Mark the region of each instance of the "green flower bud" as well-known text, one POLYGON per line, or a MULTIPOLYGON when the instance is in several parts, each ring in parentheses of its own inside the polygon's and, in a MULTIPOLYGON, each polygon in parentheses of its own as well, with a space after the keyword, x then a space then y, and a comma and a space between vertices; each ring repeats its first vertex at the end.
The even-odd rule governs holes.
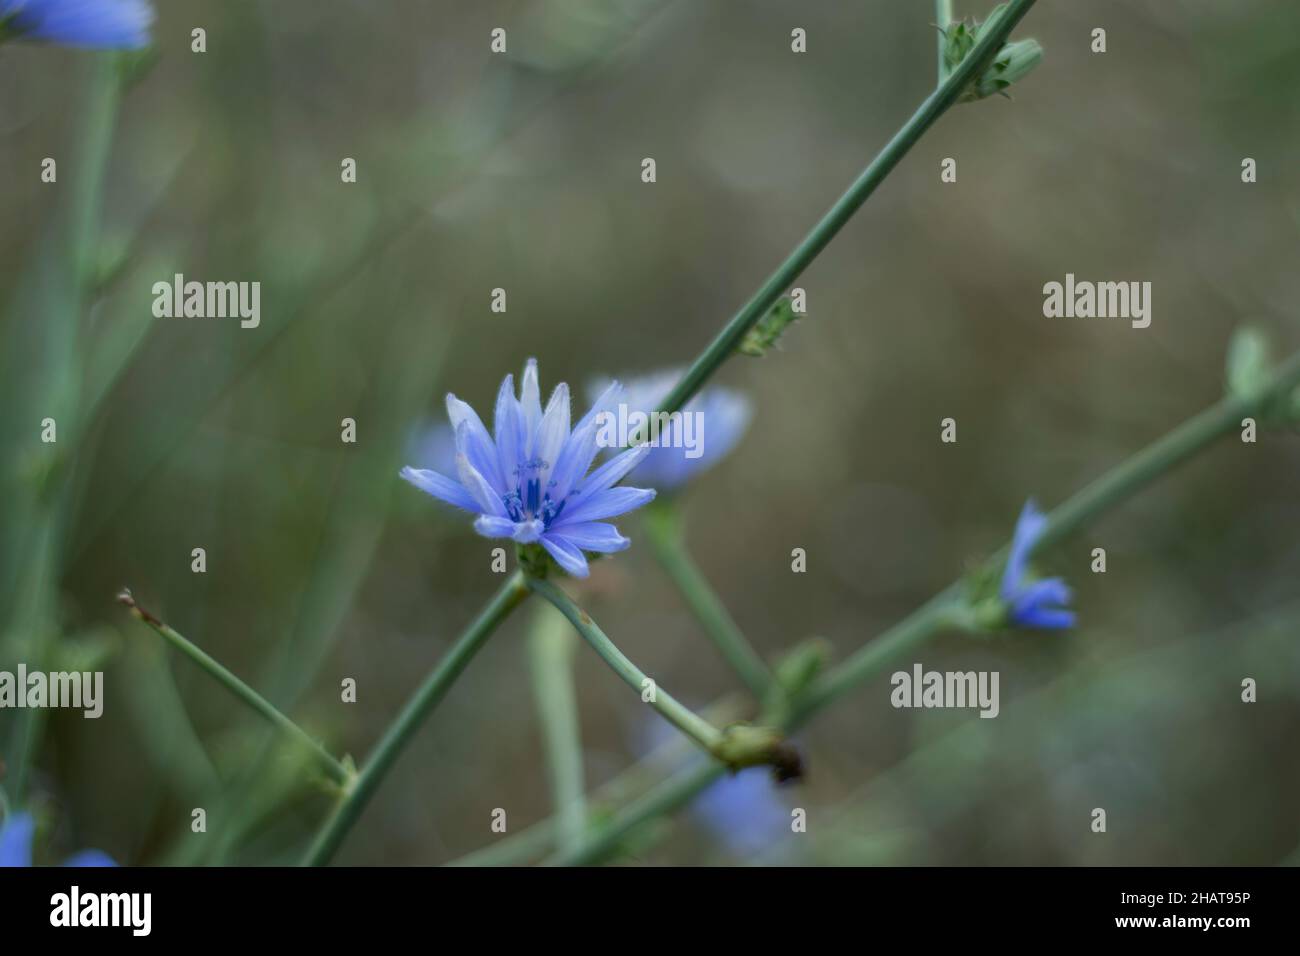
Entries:
MULTIPOLYGON (((1025 39, 1004 44, 986 70, 963 91, 958 102, 970 102, 996 94, 1003 94, 1014 83, 1033 69, 1043 57, 1042 47, 1035 39, 1025 39)), ((1005 12, 1007 6, 1003 4, 995 8, 986 20, 974 26, 969 26, 963 22, 954 22, 944 33, 945 41, 943 56, 945 74, 950 74, 962 63, 982 37, 994 28, 1005 12)))
POLYGON ((1271 364, 1269 344, 1264 334, 1257 328, 1243 326, 1234 333, 1228 349, 1225 372, 1228 393, 1233 396, 1245 398, 1254 397, 1267 383, 1271 364))

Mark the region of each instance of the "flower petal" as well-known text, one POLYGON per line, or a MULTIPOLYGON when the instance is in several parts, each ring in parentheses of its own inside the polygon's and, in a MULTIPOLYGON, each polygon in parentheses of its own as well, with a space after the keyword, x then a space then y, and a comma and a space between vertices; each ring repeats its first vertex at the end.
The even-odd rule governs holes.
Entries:
POLYGON ((627 549, 630 545, 630 540, 620 534, 615 526, 608 523, 591 521, 562 526, 559 535, 566 541, 585 551, 601 553, 612 553, 627 549))
POLYGON ((575 577, 584 578, 589 575, 589 565, 581 550, 575 545, 565 540, 562 536, 548 533, 540 539, 543 546, 564 570, 575 577))
POLYGON ((407 466, 400 469, 399 476, 421 490, 449 504, 470 512, 480 511, 478 504, 459 482, 431 470, 411 468, 407 466))
POLYGON ((554 390, 548 404, 538 430, 535 452, 535 458, 540 461, 538 475, 541 490, 545 492, 549 490, 551 474, 554 466, 570 434, 570 409, 569 390, 567 384, 561 382, 554 390))
POLYGON ((568 526, 620 515, 646 504, 656 496, 655 490, 626 487, 617 487, 605 489, 583 500, 574 507, 566 511, 550 525, 558 533, 563 534, 568 526))
POLYGON ((1037 607, 1028 608, 1018 615, 1012 616, 1017 624, 1026 627, 1040 629, 1066 629, 1075 626, 1077 618, 1076 613, 1068 609, 1037 607))
POLYGON ((1038 510, 1034 498, 1026 500, 1014 532, 1010 552, 1001 582, 1001 595, 1004 601, 1009 602, 1013 600, 1015 592, 1025 575, 1030 555, 1046 525, 1046 517, 1038 510))
POLYGON ((652 447, 644 444, 622 452, 611 459, 589 475, 579 489, 582 494, 590 496, 609 488, 622 478, 648 455, 652 447))
POLYGON ((92 849, 81 851, 68 858, 62 865, 68 867, 88 868, 93 867, 116 867, 117 863, 104 852, 92 849))
POLYGON ((464 453, 474 467, 499 493, 505 490, 497 452, 492 439, 479 417, 472 407, 448 393, 446 400, 448 416, 455 434, 457 452, 464 453))
POLYGON ((506 518, 508 515, 500 494, 495 491, 472 465, 464 454, 457 454, 458 472, 461 482, 477 504, 480 511, 486 515, 506 518))
POLYGON ((6 818, 0 830, 0 867, 31 867, 31 846, 35 828, 34 820, 28 813, 14 813, 6 818))
POLYGON ((514 393, 513 375, 506 375, 499 390, 494 415, 495 438, 504 492, 518 490, 519 482, 518 476, 524 449, 523 420, 519 402, 514 393))
POLYGON ((522 381, 520 403, 522 418, 525 455, 531 458, 535 447, 536 433, 542 417, 542 410, 540 400, 540 390, 537 361, 535 358, 529 358, 526 363, 522 381))
POLYGON ((515 532, 515 523, 508 518, 485 515, 480 515, 474 522, 474 530, 483 536, 490 538, 511 538, 515 532))

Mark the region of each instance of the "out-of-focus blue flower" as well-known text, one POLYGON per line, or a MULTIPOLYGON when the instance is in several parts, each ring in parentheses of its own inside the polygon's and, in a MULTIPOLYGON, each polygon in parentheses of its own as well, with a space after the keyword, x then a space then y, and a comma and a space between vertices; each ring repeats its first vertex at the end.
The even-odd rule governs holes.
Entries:
MULTIPOLYGON (((13 867, 30 867, 32 863, 32 843, 35 827, 32 817, 25 813, 18 813, 10 816, 0 828, 0 868, 13 867)), ((73 855, 62 865, 74 867, 111 867, 117 864, 100 850, 86 850, 73 855)))
MULTIPOLYGON (((770 773, 762 767, 751 767, 722 777, 699 794, 688 806, 686 812, 692 821, 703 829, 735 858, 745 860, 769 851, 791 833, 791 813, 770 773)), ((655 715, 638 721, 632 731, 632 745, 635 753, 668 774, 681 770, 681 754, 673 752, 673 743, 680 744, 689 756, 693 756, 692 747, 684 742, 676 730, 655 715)))
POLYGON ((28 39, 79 47, 107 49, 135 49, 149 44, 149 29, 153 20, 153 12, 146 0, 0 0, 0 40, 10 34, 28 39))
MULTIPOLYGON (((682 414, 694 416, 697 424, 693 435, 670 419, 658 434, 657 444, 632 474, 635 480, 666 492, 675 491, 729 454, 746 431, 752 414, 750 402, 742 393, 720 386, 713 386, 703 390, 684 406, 682 414), (699 443, 696 449, 686 447, 688 434, 699 443)), ((627 381, 623 401, 629 411, 649 415, 657 409, 682 376, 679 368, 650 373, 627 381)))
POLYGON ((734 857, 748 858, 769 850, 791 833, 791 812, 779 796, 772 775, 757 766, 723 777, 702 793, 691 806, 691 815, 712 832, 734 857))
POLYGON ((472 407, 448 393, 447 410, 455 434, 457 480, 430 469, 402 468, 401 477, 435 497, 478 516, 473 526, 484 537, 509 538, 521 544, 540 543, 566 572, 584 578, 590 570, 583 552, 606 553, 624 550, 631 542, 603 519, 619 516, 653 500, 654 490, 614 486, 643 460, 650 449, 645 445, 623 451, 587 475, 597 453, 598 415, 619 400, 623 386, 613 382, 576 426, 570 427, 570 391, 564 382, 556 387, 543 411, 536 360, 527 361, 518 399, 511 374, 503 380, 496 403, 493 439, 472 407))
POLYGON ((1072 592, 1061 578, 1030 580, 1028 570, 1029 556, 1046 527, 1047 519, 1030 498, 1026 503, 1018 520, 1000 587, 1000 596, 1007 606, 1009 620, 1014 624, 1030 628, 1059 629, 1072 627, 1077 619, 1075 613, 1065 607, 1071 599, 1072 592))

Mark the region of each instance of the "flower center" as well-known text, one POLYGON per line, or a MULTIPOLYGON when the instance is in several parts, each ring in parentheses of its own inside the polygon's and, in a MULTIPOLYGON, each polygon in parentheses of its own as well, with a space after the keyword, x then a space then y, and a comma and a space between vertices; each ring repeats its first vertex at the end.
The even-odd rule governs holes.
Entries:
POLYGON ((511 520, 517 523, 541 519, 544 527, 548 527, 564 508, 567 498, 556 503, 549 490, 555 482, 547 481, 548 489, 543 491, 542 485, 543 475, 549 477, 549 463, 538 457, 524 462, 513 470, 517 486, 503 497, 503 503, 511 520))

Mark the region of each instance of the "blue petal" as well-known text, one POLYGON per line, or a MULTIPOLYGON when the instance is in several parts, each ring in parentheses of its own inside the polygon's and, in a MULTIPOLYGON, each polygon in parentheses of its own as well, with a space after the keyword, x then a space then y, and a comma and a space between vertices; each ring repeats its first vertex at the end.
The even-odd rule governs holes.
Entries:
POLYGON ((13 17, 8 27, 20 34, 37 40, 91 48, 139 48, 148 44, 153 12, 145 0, 24 0, 10 0, 0 3, 0 20, 9 15, 13 17))
POLYGON ((1023 507, 1014 532, 1010 552, 1001 582, 1001 595, 1004 601, 1012 601, 1016 590, 1025 575, 1030 555, 1046 525, 1046 518, 1037 508, 1034 501, 1031 497, 1023 507))
POLYGON ((565 443, 556 461, 550 477, 551 486, 550 490, 554 501, 564 501, 578 480, 585 474, 597 452, 597 439, 598 423, 593 419, 588 422, 585 418, 565 443))
POLYGON ((640 463, 650 453, 651 445, 641 445, 622 452, 590 474, 582 484, 580 490, 583 495, 593 495, 612 486, 640 463))
POLYGON ((454 432, 457 451, 466 455, 473 466, 498 491, 506 490, 503 482, 496 448, 491 437, 477 414, 471 406, 448 393, 446 400, 447 413, 454 432))
POLYGON ((507 512, 500 494, 494 490, 473 466, 464 454, 458 454, 457 459, 458 474, 462 484, 478 505, 478 510, 485 514, 500 517, 508 517, 507 512))
POLYGON ((68 867, 116 867, 117 863, 110 857, 101 851, 95 850, 85 850, 73 855, 63 862, 63 866, 68 867))
POLYGON ((485 515, 481 515, 474 521, 474 528, 480 535, 490 538, 511 538, 515 532, 515 523, 507 518, 485 515))
POLYGON ((503 487, 507 492, 518 488, 520 469, 524 456, 523 420, 519 402, 514 394, 513 376, 507 374, 499 390, 494 415, 495 438, 501 474, 504 483, 503 487))
POLYGON ((538 428, 542 415, 537 359, 529 358, 526 363, 521 385, 520 407, 522 416, 525 454, 531 457, 538 428))
POLYGON ((611 553, 624 550, 630 546, 630 540, 620 534, 614 525, 602 522, 584 522, 575 524, 563 524, 559 533, 566 541, 585 551, 601 553, 611 553))
POLYGON ((1013 615, 1013 620, 1018 624, 1025 627, 1040 629, 1064 629, 1073 627, 1076 622, 1076 614, 1072 611, 1066 609, 1037 606, 1030 606, 1013 615))
POLYGON ((617 487, 603 490, 581 501, 577 506, 567 510, 552 524, 552 528, 558 532, 563 533, 565 528, 571 525, 617 516, 642 506, 652 500, 656 494, 655 490, 626 487, 617 487))
POLYGON ((1032 582, 1019 589, 1015 595, 1012 604, 1016 607, 1051 605, 1061 606, 1068 604, 1073 593, 1061 578, 1050 578, 1032 582))
POLYGON ((562 536, 548 532, 540 539, 543 546, 564 570, 575 577, 584 578, 589 575, 589 566, 585 557, 577 546, 565 540, 562 536))
POLYGON ((0 867, 31 867, 31 848, 35 827, 32 817, 25 813, 15 813, 8 817, 0 831, 0 867))
POLYGON ((552 470, 570 435, 570 411, 569 390, 567 384, 561 383, 554 389, 538 429, 536 442, 535 457, 542 462, 538 476, 542 489, 549 489, 552 470))
POLYGON ((445 502, 470 512, 480 512, 478 504, 459 483, 434 471, 407 467, 402 468, 399 473, 400 477, 429 494, 445 502))

